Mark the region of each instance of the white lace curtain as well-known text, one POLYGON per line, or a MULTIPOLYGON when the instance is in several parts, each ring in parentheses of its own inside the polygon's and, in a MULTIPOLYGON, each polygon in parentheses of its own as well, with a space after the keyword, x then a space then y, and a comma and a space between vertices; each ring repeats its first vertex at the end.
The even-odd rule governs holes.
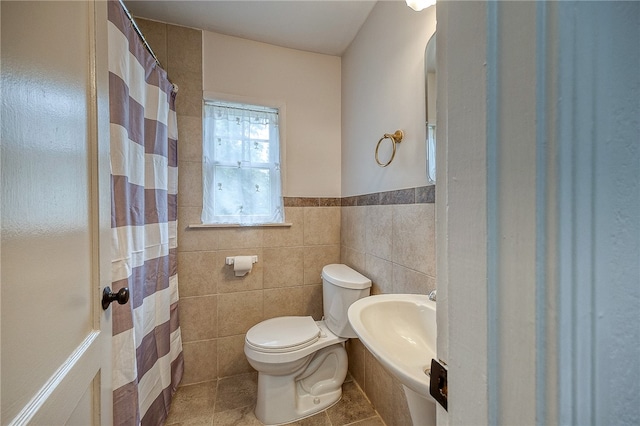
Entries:
POLYGON ((280 223, 284 221, 283 205, 281 188, 278 113, 276 109, 250 105, 206 102, 204 109, 203 160, 203 203, 202 222, 206 224, 217 223, 247 225, 269 223, 280 223))

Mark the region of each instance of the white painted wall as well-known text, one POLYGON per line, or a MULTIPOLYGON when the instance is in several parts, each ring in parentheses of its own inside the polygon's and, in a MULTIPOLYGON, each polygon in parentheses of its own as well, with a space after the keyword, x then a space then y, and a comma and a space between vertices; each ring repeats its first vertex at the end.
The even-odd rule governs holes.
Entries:
POLYGON ((234 98, 243 98, 249 102, 285 104, 285 182, 283 195, 290 197, 341 197, 341 191, 341 61, 340 57, 305 52, 223 35, 203 30, 203 91, 226 94, 234 98))
MULTIPOLYGON (((424 55, 426 44, 435 30, 435 11, 433 7, 417 13, 406 6, 405 2, 393 1, 382 1, 377 3, 355 39, 342 57, 342 196, 350 196, 427 185, 425 140, 424 55), (377 141, 386 133, 394 133, 398 128, 406 132, 403 142, 398 145, 395 159, 388 167, 382 168, 376 164, 374 154, 377 141)), ((389 142, 387 139, 380 153, 381 160, 388 158, 389 142)))

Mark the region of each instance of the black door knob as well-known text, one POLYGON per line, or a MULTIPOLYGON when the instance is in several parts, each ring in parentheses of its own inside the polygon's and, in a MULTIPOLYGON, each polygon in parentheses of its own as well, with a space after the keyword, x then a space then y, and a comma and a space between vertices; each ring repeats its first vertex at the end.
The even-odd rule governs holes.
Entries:
POLYGON ((121 288, 117 293, 113 293, 110 287, 106 286, 103 291, 102 304, 103 310, 106 310, 113 301, 117 301, 120 305, 127 303, 129 299, 129 289, 126 287, 121 288))

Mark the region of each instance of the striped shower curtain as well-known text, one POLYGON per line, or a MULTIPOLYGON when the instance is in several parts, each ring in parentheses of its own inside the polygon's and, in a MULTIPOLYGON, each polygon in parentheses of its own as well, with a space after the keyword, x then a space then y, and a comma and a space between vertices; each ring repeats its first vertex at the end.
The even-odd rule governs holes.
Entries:
POLYGON ((183 368, 182 342, 178 320, 177 238, 177 128, 173 85, 144 46, 119 2, 110 0, 108 4, 108 21, 112 202, 112 287, 114 291, 127 286, 130 292, 129 304, 122 305, 113 304, 113 413, 115 425, 160 425, 166 419, 172 397, 182 376, 183 368))

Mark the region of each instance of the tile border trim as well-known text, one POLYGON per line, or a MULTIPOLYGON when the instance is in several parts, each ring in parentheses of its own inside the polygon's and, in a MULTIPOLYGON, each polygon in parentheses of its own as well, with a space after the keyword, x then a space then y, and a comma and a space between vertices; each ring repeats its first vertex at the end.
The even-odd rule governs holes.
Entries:
POLYGON ((284 197, 284 207, 322 207, 345 206, 364 206, 383 205, 406 204, 416 204, 435 203, 435 185, 425 186, 405 189, 381 192, 361 195, 338 198, 306 197, 284 197))

